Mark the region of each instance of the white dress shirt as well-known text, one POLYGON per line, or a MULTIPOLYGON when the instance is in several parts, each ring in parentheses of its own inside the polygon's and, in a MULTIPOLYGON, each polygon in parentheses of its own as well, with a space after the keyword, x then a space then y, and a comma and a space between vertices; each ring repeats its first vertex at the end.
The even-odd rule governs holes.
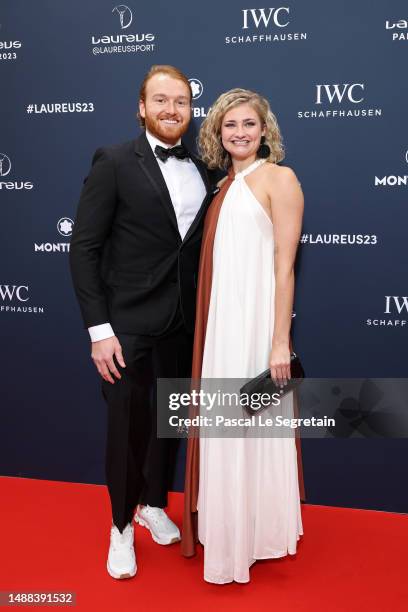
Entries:
MULTIPOLYGON (((179 232, 182 240, 183 240, 197 213, 206 194, 206 190, 202 178, 193 161, 189 158, 180 160, 175 157, 169 157, 165 163, 156 157, 167 186, 174 209, 176 217, 179 232)), ((99 325, 93 326, 88 329, 92 342, 103 340, 115 335, 109 322, 99 325)), ((165 148, 170 148, 167 144, 162 142, 146 130, 146 137, 154 153, 157 144, 165 148)), ((180 139, 174 146, 182 143, 180 139)))

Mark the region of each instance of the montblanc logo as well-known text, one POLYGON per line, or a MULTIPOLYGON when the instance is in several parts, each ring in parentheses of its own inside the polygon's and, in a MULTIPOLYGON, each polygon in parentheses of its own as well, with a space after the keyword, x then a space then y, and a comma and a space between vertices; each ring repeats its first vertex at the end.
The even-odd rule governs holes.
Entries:
POLYGON ((290 32, 285 29, 290 26, 291 16, 289 7, 271 7, 267 8, 245 8, 241 10, 241 32, 225 37, 225 44, 267 43, 306 40, 308 36, 306 32, 290 32))
MULTIPOLYGON (((70 242, 61 242, 55 243, 47 242, 45 243, 34 243, 34 252, 53 253, 68 253, 70 249, 70 242)), ((66 238, 71 236, 73 231, 74 222, 71 218, 67 217, 63 217, 57 221, 56 228, 60 235, 66 238)))
POLYGON ((119 5, 114 7, 113 11, 112 9, 112 13, 116 12, 119 16, 120 24, 120 26, 122 30, 127 28, 131 25, 133 18, 132 11, 125 5, 119 5))
MULTIPOLYGON (((0 190, 29 190, 33 189, 33 183, 28 181, 14 181, 10 180, 4 181, 0 180, 0 190)), ((4 153, 0 153, 0 179, 8 176, 11 172, 12 164, 9 156, 4 153)))
POLYGON ((119 28, 124 33, 118 34, 91 35, 91 39, 92 51, 93 55, 97 55, 123 53, 135 53, 152 52, 155 48, 155 35, 151 33, 130 33, 128 29, 133 21, 133 17, 132 10, 126 5, 121 4, 113 7, 112 13, 117 16, 119 28))
MULTIPOLYGON (((201 97, 204 91, 204 87, 202 82, 196 78, 188 78, 192 93, 192 98, 193 102, 201 97)), ((192 114, 194 118, 206 118, 208 110, 203 106, 193 106, 192 110, 192 114)))
POLYGON ((384 298, 384 307, 383 314, 377 318, 371 319, 367 319, 365 323, 367 326, 382 327, 403 327, 407 325, 407 319, 395 318, 402 314, 408 314, 408 296, 385 295, 384 298), (385 318, 384 315, 390 315, 385 318))
POLYGON ((393 41, 408 41, 408 20, 404 19, 401 19, 397 21, 391 20, 387 20, 385 23, 385 28, 387 31, 391 31, 393 41), (406 31, 400 31, 404 29, 406 31))
POLYGON ((365 83, 358 82, 352 83, 315 84, 315 98, 314 102, 316 109, 298 111, 297 116, 299 119, 306 118, 334 118, 339 119, 355 117, 357 118, 376 117, 381 116, 383 110, 379 108, 362 108, 361 106, 365 100, 366 90, 365 83))
MULTIPOLYGON (((408 186, 408 173, 403 175, 395 175, 375 176, 374 183, 375 186, 392 187, 408 186)), ((408 163, 408 150, 406 150, 404 158, 406 163, 408 163)))
POLYGON ((65 237, 71 236, 72 234, 74 222, 70 218, 64 217, 57 222, 57 229, 60 234, 65 237))
POLYGON ((195 78, 191 78, 187 80, 189 81, 192 93, 192 99, 195 100, 201 97, 202 94, 204 89, 203 85, 201 81, 195 78))
POLYGON ((33 313, 35 314, 44 313, 44 306, 33 306, 26 303, 30 301, 29 289, 29 285, 23 284, 0 284, 0 313, 33 313))

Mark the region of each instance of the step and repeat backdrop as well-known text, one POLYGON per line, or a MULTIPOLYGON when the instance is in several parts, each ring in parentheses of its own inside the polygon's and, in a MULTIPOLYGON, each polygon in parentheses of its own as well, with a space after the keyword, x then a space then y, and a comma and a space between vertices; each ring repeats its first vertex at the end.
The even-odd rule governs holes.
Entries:
MULTIPOLYGON (((201 122, 217 95, 233 87, 251 88, 266 96, 278 118, 286 147, 285 163, 295 170, 305 193, 305 216, 297 266, 294 342, 309 377, 407 377, 408 291, 407 271, 408 183, 407 77, 408 13, 404 0, 336 0, 292 0, 271 6, 238 0, 169 3, 161 0, 115 4, 115 0, 2 0, 0 11, 1 132, 0 137, 1 262, 0 283, 0 320, 2 343, 0 474, 95 483, 104 482, 105 407, 69 276, 68 253, 79 194, 95 148, 135 138, 139 132, 136 118, 139 84, 152 63, 176 64, 190 78, 193 94, 193 120, 187 139, 194 144, 201 122)), ((307 497, 309 503, 403 511, 408 509, 406 482, 407 440, 365 435, 352 427, 347 437, 302 441, 307 497)), ((375 410, 375 401, 361 392, 360 412, 375 410)), ((182 446, 175 488, 182 488, 184 450, 182 446)))

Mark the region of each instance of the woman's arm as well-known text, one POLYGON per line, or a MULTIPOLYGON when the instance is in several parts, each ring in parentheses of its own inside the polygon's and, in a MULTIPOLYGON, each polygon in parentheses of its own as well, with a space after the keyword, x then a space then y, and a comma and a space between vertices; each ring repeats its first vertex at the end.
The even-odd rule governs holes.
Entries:
POLYGON ((303 194, 295 173, 289 168, 276 166, 269 182, 272 220, 274 231, 275 309, 274 325, 270 360, 271 375, 280 385, 290 378, 290 350, 289 346, 295 283, 294 272, 294 264, 302 226, 304 203, 303 194))

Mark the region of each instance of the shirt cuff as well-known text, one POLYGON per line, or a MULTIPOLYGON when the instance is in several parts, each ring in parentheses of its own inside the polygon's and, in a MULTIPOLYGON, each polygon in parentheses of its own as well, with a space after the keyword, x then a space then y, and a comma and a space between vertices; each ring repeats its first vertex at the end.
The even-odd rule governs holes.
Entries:
POLYGON ((110 323, 105 323, 98 325, 88 328, 91 340, 91 342, 95 342, 110 338, 115 335, 110 323))

